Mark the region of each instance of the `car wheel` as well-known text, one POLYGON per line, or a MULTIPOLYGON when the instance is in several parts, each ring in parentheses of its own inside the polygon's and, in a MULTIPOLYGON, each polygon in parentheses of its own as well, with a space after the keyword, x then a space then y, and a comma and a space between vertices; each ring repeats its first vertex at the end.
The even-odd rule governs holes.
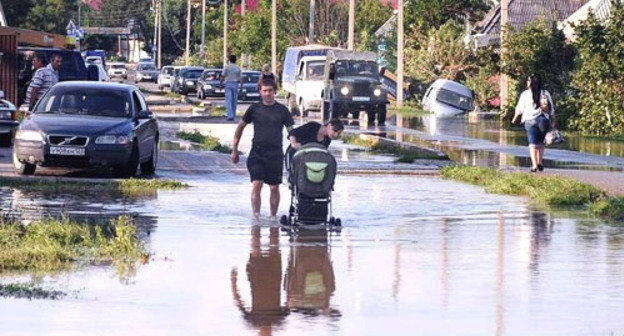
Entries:
POLYGON ((36 169, 36 165, 28 163, 23 163, 18 160, 15 151, 14 151, 12 156, 13 160, 13 164, 16 171, 19 175, 33 175, 36 169))
POLYGON ((368 123, 369 125, 373 125, 375 120, 376 112, 374 111, 366 111, 368 118, 368 123))
POLYGON ((156 170, 157 165, 158 161, 159 150, 158 147, 158 139, 157 137, 155 142, 154 140, 154 143, 151 155, 149 160, 145 162, 140 164, 141 174, 145 175, 149 175, 153 174, 156 170))
POLYGON ((135 141, 130 157, 126 163, 115 167, 115 175, 122 178, 127 178, 135 176, 138 167, 139 161, 139 156, 138 147, 135 141))
POLYGON ((9 132, 4 134, 0 134, 0 147, 10 147, 12 138, 11 136, 11 132, 9 130, 9 132))
POLYGON ((377 120, 378 126, 382 126, 385 125, 387 109, 387 105, 383 105, 378 109, 377 114, 377 120))

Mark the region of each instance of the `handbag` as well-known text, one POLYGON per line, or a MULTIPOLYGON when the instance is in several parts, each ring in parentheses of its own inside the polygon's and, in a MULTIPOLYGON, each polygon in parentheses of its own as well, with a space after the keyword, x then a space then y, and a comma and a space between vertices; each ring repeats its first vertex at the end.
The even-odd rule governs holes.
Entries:
POLYGON ((546 145, 553 145, 561 143, 565 141, 564 137, 561 134, 558 130, 554 129, 546 133, 544 141, 546 145))

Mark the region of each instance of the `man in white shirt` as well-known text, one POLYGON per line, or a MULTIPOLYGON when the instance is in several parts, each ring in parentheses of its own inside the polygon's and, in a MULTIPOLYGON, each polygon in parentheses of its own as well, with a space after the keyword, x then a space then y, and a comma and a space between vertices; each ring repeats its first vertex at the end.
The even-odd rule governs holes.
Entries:
POLYGON ((225 99, 227 114, 227 121, 235 121, 236 112, 236 108, 238 97, 239 84, 242 88, 241 69, 235 64, 237 59, 236 55, 230 55, 229 58, 230 63, 223 68, 221 79, 221 86, 223 86, 223 82, 225 82, 225 99))

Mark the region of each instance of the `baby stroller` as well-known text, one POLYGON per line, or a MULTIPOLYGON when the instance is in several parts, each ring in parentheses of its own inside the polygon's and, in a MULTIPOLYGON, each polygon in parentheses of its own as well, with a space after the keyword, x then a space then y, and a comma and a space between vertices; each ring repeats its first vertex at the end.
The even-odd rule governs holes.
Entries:
POLYGON ((286 225, 311 224, 327 224, 341 226, 341 220, 332 216, 331 196, 337 171, 337 164, 333 155, 321 144, 310 143, 303 146, 291 156, 286 154, 286 166, 289 175, 288 181, 291 192, 291 200, 288 216, 283 215, 280 220, 281 224, 286 225))

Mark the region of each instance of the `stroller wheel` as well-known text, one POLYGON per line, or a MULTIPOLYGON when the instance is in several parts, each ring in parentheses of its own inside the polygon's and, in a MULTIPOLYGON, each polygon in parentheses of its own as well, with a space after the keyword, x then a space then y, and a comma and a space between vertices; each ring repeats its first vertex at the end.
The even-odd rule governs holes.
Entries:
POLYGON ((331 216, 328 222, 330 225, 335 225, 335 219, 332 215, 332 218, 331 216))
POLYGON ((282 215, 280 219, 280 224, 285 225, 290 224, 288 220, 288 217, 286 215, 282 215))
POLYGON ((334 225, 339 226, 341 226, 341 220, 340 218, 336 218, 334 224, 334 225))

